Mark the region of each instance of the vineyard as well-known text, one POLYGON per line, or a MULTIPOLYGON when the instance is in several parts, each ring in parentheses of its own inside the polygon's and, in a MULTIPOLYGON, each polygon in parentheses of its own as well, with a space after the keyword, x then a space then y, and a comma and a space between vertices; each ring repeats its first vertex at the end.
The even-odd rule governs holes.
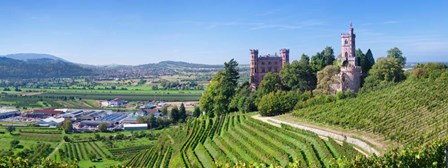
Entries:
POLYGON ((298 163, 303 167, 329 167, 334 159, 343 158, 354 158, 358 153, 354 148, 347 143, 342 143, 334 141, 333 139, 323 140, 313 133, 286 126, 281 127, 276 127, 253 119, 245 115, 236 113, 221 117, 210 118, 202 117, 197 119, 189 120, 185 126, 177 129, 166 130, 159 139, 157 143, 150 148, 136 155, 123 165, 134 167, 216 167, 215 163, 235 165, 242 162, 246 163, 276 165, 284 167, 293 162, 298 163))
POLYGON ((110 158, 112 154, 108 151, 102 148, 97 144, 101 142, 81 142, 79 143, 66 143, 59 149, 58 154, 56 157, 59 158, 60 161, 65 160, 72 160, 70 161, 79 160, 77 161, 84 160, 89 160, 88 155, 93 153, 98 158, 110 158))
POLYGON ((357 98, 353 98, 320 105, 316 105, 295 111, 293 115, 303 118, 332 125, 337 125, 348 128, 353 128, 382 135, 395 141, 405 144, 410 144, 415 143, 420 144, 428 142, 432 140, 442 138, 448 136, 448 79, 440 78, 436 80, 423 79, 414 81, 409 80, 395 86, 389 87, 381 90, 363 94, 359 94, 357 98))

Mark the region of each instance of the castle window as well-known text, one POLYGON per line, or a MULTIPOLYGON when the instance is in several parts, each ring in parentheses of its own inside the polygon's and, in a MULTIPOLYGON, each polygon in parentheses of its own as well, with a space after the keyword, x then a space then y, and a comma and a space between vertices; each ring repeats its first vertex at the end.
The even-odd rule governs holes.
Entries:
POLYGON ((275 65, 277 65, 277 62, 274 62, 275 65))
POLYGON ((261 62, 262 65, 264 65, 264 62, 261 62))
POLYGON ((348 52, 345 52, 345 56, 347 59, 348 56, 348 52))
POLYGON ((262 73, 265 73, 265 69, 263 67, 262 69, 262 73))
POLYGON ((344 44, 348 44, 348 40, 346 38, 344 44))
POLYGON ((268 67, 268 72, 272 71, 271 70, 271 67, 268 67))
POLYGON ((270 63, 272 62, 268 62, 268 65, 272 64, 270 63))

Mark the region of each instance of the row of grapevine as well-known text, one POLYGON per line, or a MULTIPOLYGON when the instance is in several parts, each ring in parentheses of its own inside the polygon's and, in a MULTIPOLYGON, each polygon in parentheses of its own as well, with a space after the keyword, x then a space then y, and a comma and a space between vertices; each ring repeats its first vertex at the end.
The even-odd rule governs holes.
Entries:
POLYGON ((448 78, 441 78, 436 80, 421 79, 417 80, 408 80, 396 85, 387 87, 381 90, 365 93, 358 94, 356 98, 351 98, 324 104, 316 105, 300 109, 293 113, 294 116, 332 125, 337 125, 342 127, 358 129, 364 131, 382 135, 391 140, 404 144, 423 144, 434 139, 442 138, 448 136, 448 99, 445 98, 448 93, 448 78))
POLYGON ((299 163, 301 167, 329 167, 332 160, 341 158, 346 154, 352 157, 358 153, 350 146, 336 144, 333 140, 327 141, 321 139, 315 133, 289 128, 272 126, 266 123, 255 120, 243 114, 237 113, 219 117, 213 118, 202 117, 188 121, 185 125, 165 132, 154 146, 137 154, 130 160, 124 166, 139 167, 216 167, 215 163, 223 163, 231 165, 240 163, 276 165, 284 167, 288 166, 291 162, 299 163))

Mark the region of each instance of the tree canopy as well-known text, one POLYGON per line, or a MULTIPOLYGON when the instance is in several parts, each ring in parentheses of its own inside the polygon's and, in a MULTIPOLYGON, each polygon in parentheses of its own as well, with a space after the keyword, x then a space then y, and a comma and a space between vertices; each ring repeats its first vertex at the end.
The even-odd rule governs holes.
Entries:
POLYGON ((392 83, 399 82, 405 79, 404 71, 402 70, 403 66, 403 65, 399 59, 393 58, 387 57, 389 58, 380 57, 370 70, 363 86, 363 90, 374 90, 377 88, 381 88, 381 86, 386 85, 389 83, 392 83))
POLYGON ((311 67, 307 61, 308 60, 306 55, 302 55, 301 61, 294 61, 290 64, 284 65, 280 73, 282 82, 285 87, 290 90, 298 89, 302 91, 311 90, 313 90, 316 86, 316 76, 315 76, 311 67))
POLYGON ((340 83, 339 79, 337 75, 340 71, 339 67, 333 65, 329 65, 317 73, 317 86, 316 91, 317 93, 328 94, 335 94, 336 92, 336 90, 331 86, 334 84, 338 85, 340 83))
POLYGON ((207 113, 207 115, 212 117, 216 114, 219 115, 227 113, 230 110, 228 106, 232 99, 235 94, 236 89, 238 85, 239 74, 238 63, 233 59, 232 59, 224 64, 225 68, 224 72, 219 72, 214 76, 209 85, 207 89, 201 97, 200 102, 200 108, 207 113))
POLYGON ((404 68, 404 66, 406 62, 406 57, 404 57, 402 51, 396 47, 393 48, 387 51, 387 58, 396 58, 398 60, 399 64, 401 64, 404 68))
POLYGON ((315 73, 316 72, 319 71, 326 67, 328 65, 332 65, 335 60, 334 52, 332 48, 327 46, 322 52, 318 53, 317 53, 311 57, 311 58, 310 64, 315 73))

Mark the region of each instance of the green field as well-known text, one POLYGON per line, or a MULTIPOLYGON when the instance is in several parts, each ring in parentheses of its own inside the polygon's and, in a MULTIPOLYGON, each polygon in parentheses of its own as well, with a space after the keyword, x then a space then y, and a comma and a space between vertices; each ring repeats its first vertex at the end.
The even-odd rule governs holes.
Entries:
MULTIPOLYGON (((126 86, 127 90, 97 90, 99 89, 91 90, 78 88, 74 89, 68 89, 50 88, 46 89, 26 88, 21 88, 22 92, 10 91, 0 93, 0 105, 24 107, 39 107, 43 108, 47 107, 64 108, 99 108, 99 104, 95 100, 110 100, 119 97, 131 102, 154 100, 167 101, 198 101, 202 93, 202 90, 153 90, 149 87, 145 86, 126 86)), ((4 90, 1 87, 0 90, 4 90)))
POLYGON ((406 81, 395 86, 389 87, 381 90, 363 94, 359 94, 358 97, 309 107, 297 110, 294 114, 296 117, 303 118, 317 122, 340 126, 347 128, 356 129, 381 135, 400 143, 406 144, 417 143, 419 144, 428 142, 435 139, 443 138, 448 136, 448 79, 441 78, 436 80, 431 80, 427 79, 415 81, 411 80, 406 81))
POLYGON ((359 153, 353 147, 346 143, 341 144, 331 139, 327 140, 323 140, 313 133, 285 126, 281 128, 269 125, 253 119, 246 115, 236 113, 228 115, 225 117, 209 118, 203 117, 199 119, 190 120, 185 127, 164 132, 157 143, 150 148, 136 155, 124 165, 134 167, 216 167, 215 163, 235 165, 239 162, 250 163, 264 163, 270 165, 275 165, 285 167, 291 162, 296 162, 302 167, 329 167, 333 160, 344 157, 351 158, 359 153))

